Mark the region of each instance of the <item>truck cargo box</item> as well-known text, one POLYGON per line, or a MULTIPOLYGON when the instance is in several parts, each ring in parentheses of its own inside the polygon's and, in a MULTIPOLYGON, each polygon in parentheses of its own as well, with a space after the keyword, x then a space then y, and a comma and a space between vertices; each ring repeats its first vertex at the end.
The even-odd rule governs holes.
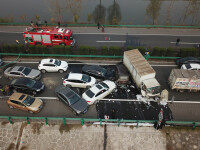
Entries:
POLYGON ((177 69, 173 69, 170 74, 168 81, 169 81, 169 86, 170 84, 171 89, 176 89, 181 91, 185 90, 194 91, 199 91, 200 89, 200 71, 196 70, 177 69))
POLYGON ((124 64, 128 69, 130 72, 133 79, 136 83, 139 88, 141 83, 141 82, 147 79, 154 78, 156 73, 154 70, 139 51, 140 50, 135 49, 133 50, 132 50, 124 52, 124 61, 123 59, 124 64))

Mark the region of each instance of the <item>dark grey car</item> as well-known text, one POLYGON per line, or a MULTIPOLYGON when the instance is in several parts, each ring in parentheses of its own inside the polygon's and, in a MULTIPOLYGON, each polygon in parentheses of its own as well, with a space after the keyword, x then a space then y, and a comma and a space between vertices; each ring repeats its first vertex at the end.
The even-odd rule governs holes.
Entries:
POLYGON ((62 85, 58 86, 55 90, 55 93, 57 97, 70 107, 76 115, 83 114, 87 112, 88 105, 86 101, 79 96, 79 95, 69 88, 62 85))
POLYGON ((28 68, 30 67, 17 66, 13 66, 15 67, 8 67, 4 72, 5 77, 6 77, 10 79, 22 77, 24 77, 32 79, 39 80, 41 77, 41 72, 39 70, 28 68))

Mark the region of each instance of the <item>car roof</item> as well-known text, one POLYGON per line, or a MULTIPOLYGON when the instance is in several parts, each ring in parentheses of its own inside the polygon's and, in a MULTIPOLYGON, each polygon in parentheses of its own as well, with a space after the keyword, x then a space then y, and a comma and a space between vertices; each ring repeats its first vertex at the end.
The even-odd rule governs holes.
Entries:
POLYGON ((194 63, 190 63, 190 66, 193 68, 200 68, 200 64, 194 63))
POLYGON ((26 78, 19 78, 15 80, 14 84, 23 84, 23 85, 30 81, 32 79, 26 78))
POLYGON ((24 100, 27 96, 27 94, 15 92, 8 98, 11 100, 13 100, 20 101, 20 102, 24 100))
POLYGON ((76 79, 81 80, 83 75, 84 74, 78 73, 70 73, 66 76, 68 80, 69 79, 76 79))
POLYGON ((26 67, 20 66, 14 66, 12 69, 12 71, 20 72, 26 67))
POLYGON ((53 64, 55 61, 55 59, 50 58, 48 59, 42 59, 40 63, 43 64, 48 64, 46 63, 50 64, 53 64))

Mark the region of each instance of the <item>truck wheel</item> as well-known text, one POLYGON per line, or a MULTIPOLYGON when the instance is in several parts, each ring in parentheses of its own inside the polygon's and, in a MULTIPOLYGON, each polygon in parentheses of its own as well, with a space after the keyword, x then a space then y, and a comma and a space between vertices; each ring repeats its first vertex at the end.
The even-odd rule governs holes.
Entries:
POLYGON ((67 45, 64 43, 59 44, 62 46, 63 46, 67 45))
POLYGON ((33 91, 32 94, 35 95, 38 93, 35 91, 33 91))
POLYGON ((59 73, 63 73, 65 71, 61 69, 60 68, 59 73))
POLYGON ((42 69, 41 71, 42 73, 46 73, 46 70, 42 69))

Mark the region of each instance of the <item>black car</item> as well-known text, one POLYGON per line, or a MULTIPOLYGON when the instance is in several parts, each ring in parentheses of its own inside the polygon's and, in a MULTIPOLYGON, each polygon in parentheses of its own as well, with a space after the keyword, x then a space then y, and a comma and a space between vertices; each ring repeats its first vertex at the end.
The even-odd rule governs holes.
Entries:
POLYGON ((30 94, 34 94, 34 95, 44 90, 44 84, 40 81, 36 81, 32 79, 28 78, 20 78, 12 80, 10 86, 11 90, 14 90, 18 92, 26 93, 30 94))
POLYGON ((195 63, 200 63, 200 60, 198 58, 192 57, 183 57, 185 58, 181 58, 176 60, 176 64, 180 67, 183 65, 181 64, 195 63))
POLYGON ((96 65, 86 65, 82 67, 82 73, 87 74, 94 77, 98 78, 111 80, 115 80, 115 72, 114 70, 106 69, 100 66, 96 65))
POLYGON ((87 112, 88 105, 86 101, 82 98, 79 95, 69 88, 62 85, 58 86, 55 90, 55 93, 57 97, 71 108, 76 115, 83 114, 87 112))

